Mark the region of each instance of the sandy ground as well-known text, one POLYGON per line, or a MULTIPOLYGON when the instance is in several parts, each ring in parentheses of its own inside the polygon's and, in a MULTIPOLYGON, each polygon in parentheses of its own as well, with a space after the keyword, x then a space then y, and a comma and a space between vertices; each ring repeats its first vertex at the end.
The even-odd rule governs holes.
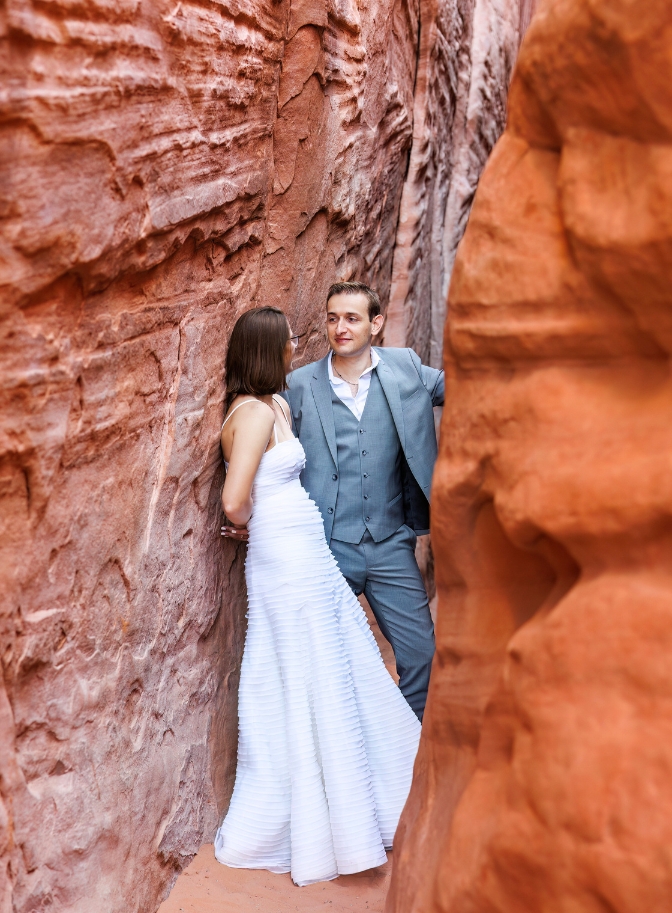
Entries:
MULTIPOLYGON (((391 872, 391 852, 385 866, 354 875, 342 876, 332 881, 299 888, 293 884, 289 875, 277 875, 261 870, 247 870, 228 868, 215 861, 213 845, 209 844, 203 846, 197 855, 179 877, 169 897, 160 907, 158 913, 254 913, 312 913, 323 909, 332 913, 345 913, 349 911, 377 913, 383 911, 391 872)), ((363 604, 386 665, 392 676, 397 680, 393 654, 390 646, 382 636, 369 607, 362 597, 363 604)))
POLYGON ((228 868, 215 861, 213 845, 205 845, 178 879, 169 898, 159 907, 159 913, 296 913, 312 913, 323 910, 333 913, 366 913, 383 913, 391 869, 391 853, 385 866, 355 875, 341 876, 335 880, 299 888, 293 884, 289 875, 277 875, 268 872, 228 868))

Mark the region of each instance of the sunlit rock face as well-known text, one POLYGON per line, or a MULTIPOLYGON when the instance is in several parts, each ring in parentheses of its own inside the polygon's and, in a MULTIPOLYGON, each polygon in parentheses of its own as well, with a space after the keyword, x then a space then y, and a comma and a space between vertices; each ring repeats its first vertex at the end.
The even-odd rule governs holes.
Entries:
POLYGON ((542 0, 522 49, 511 89, 509 126, 486 167, 455 266, 445 338, 448 380, 439 462, 434 482, 433 539, 439 595, 438 648, 413 791, 398 834, 394 881, 387 909, 396 913, 636 913, 668 910, 672 893, 672 536, 672 386, 669 366, 672 338, 672 24, 667 0, 542 0))
POLYGON ((416 8, 403 0, 358 5, 348 0, 175 3, 158 0, 56 0, 47 4, 17 0, 2 15, 1 231, 2 347, 0 418, 3 679, 0 689, 0 911, 109 912, 154 911, 177 869, 213 834, 231 791, 236 749, 236 693, 244 623, 243 548, 219 540, 220 450, 225 340, 238 314, 252 305, 280 304, 304 338, 301 359, 322 356, 324 291, 335 278, 363 278, 388 295, 397 218, 411 135, 417 36, 416 8))
POLYGON ((402 198, 396 244, 386 334, 387 345, 411 345, 428 365, 442 366, 446 298, 457 246, 464 232, 478 181, 488 156, 505 127, 507 94, 511 75, 521 41, 535 7, 535 0, 420 0, 420 35, 414 109, 413 144, 402 198))

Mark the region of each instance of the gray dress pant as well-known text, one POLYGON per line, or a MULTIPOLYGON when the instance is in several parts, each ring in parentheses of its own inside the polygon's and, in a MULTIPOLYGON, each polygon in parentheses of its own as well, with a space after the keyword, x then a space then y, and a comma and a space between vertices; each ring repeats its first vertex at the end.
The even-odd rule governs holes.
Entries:
POLYGON ((415 557, 416 533, 403 524, 394 534, 381 542, 376 544, 367 530, 359 544, 348 543, 331 538, 330 547, 341 571, 356 595, 364 593, 371 607, 382 633, 390 643, 394 651, 401 692, 420 720, 424 712, 435 645, 434 632, 426 591, 415 557))

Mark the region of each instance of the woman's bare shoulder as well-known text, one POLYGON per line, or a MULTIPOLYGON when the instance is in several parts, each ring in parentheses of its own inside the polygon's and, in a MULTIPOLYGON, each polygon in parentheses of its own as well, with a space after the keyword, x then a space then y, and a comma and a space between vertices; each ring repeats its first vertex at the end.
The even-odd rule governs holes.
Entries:
POLYGON ((254 396, 237 396, 232 403, 228 411, 224 417, 224 421, 227 427, 233 422, 246 422, 252 420, 255 424, 259 421, 272 423, 274 419, 273 411, 270 406, 254 396))
POLYGON ((234 442, 238 440, 239 445, 243 447, 261 448, 261 453, 265 448, 271 436, 275 420, 275 413, 268 405, 252 397, 239 397, 238 402, 234 400, 228 413, 221 431, 221 444, 225 460, 230 461, 234 442), (237 404, 244 405, 244 408, 234 410, 237 404))
POLYGON ((247 425, 258 427, 272 426, 275 418, 272 408, 265 403, 251 396, 238 396, 232 403, 225 417, 222 427, 222 434, 227 429, 247 425))

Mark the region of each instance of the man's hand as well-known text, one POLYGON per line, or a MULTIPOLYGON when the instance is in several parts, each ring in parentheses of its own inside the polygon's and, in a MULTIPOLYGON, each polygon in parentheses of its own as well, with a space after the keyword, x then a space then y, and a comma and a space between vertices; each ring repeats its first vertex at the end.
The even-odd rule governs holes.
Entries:
POLYGON ((236 541, 247 542, 249 538, 249 533, 246 527, 239 527, 228 525, 223 525, 221 528, 221 535, 226 538, 230 538, 236 541))

